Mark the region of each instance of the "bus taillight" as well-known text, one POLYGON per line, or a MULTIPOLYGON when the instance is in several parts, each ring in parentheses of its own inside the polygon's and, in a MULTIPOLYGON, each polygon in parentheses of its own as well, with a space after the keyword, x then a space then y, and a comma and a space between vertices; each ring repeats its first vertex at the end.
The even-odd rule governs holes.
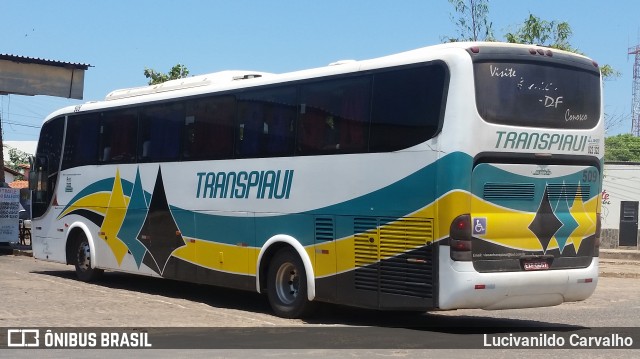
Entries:
POLYGON ((471 224, 470 215, 465 214, 457 217, 452 221, 450 228, 450 253, 452 260, 463 261, 471 261, 471 224))
POLYGON ((595 232, 594 249, 594 257, 599 256, 599 250, 601 239, 601 215, 598 213, 596 216, 596 228, 595 232))

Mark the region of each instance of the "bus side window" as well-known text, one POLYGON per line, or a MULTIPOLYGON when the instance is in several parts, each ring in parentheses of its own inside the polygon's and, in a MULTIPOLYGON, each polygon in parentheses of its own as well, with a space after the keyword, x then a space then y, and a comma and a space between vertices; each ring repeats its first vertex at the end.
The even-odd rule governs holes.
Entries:
POLYGON ((370 101, 369 97, 369 82, 362 84, 357 83, 345 90, 345 95, 343 99, 342 112, 343 119, 340 134, 340 150, 347 152, 364 152, 367 150, 365 140, 365 134, 367 131, 370 114, 369 105, 370 101))
POLYGON ((268 132, 266 133, 267 137, 266 152, 267 156, 287 156, 293 153, 292 149, 295 118, 296 114, 295 110, 295 106, 283 104, 273 104, 271 108, 270 115, 267 119, 267 126, 268 132))
POLYGON ((136 150, 137 118, 137 114, 135 110, 115 110, 117 111, 104 112, 103 115, 100 130, 100 137, 99 158, 101 162, 133 163, 135 159, 136 150))
POLYGON ((303 154, 310 154, 320 152, 325 145, 325 126, 329 126, 327 120, 322 111, 303 104, 301 106, 300 127, 298 133, 298 150, 303 154))
POLYGON ((293 155, 295 110, 296 106, 297 89, 294 85, 287 87, 277 87, 242 93, 239 97, 236 151, 239 157, 268 157, 293 155))
POLYGON ((238 131, 236 147, 237 153, 240 157, 255 157, 260 153, 262 135, 265 130, 265 126, 264 103, 256 101, 241 101, 239 104, 240 109, 238 119, 238 131))
POLYGON ((235 111, 235 98, 232 96, 219 96, 189 101, 186 106, 185 123, 185 134, 183 156, 186 159, 228 159, 233 157, 233 142, 235 111))
POLYGON ((370 142, 370 152, 376 152, 395 151, 407 148, 426 141, 435 136, 442 120, 445 91, 446 71, 443 65, 437 64, 379 73, 374 75, 373 106, 370 142))
POLYGON ((68 121, 64 152, 62 163, 62 169, 86 165, 92 165, 97 163, 98 147, 98 134, 100 115, 96 113, 91 114, 86 114, 70 116, 68 121))
POLYGON ((303 154, 357 153, 367 151, 366 137, 368 133, 370 114, 370 76, 362 76, 352 78, 319 82, 302 86, 300 113, 301 117, 298 135, 298 150, 303 154))
POLYGON ((182 104, 178 102, 171 104, 166 104, 148 107, 141 111, 139 130, 140 135, 138 153, 138 159, 142 161, 166 161, 177 160, 179 157, 181 133, 184 115, 184 108, 182 104))

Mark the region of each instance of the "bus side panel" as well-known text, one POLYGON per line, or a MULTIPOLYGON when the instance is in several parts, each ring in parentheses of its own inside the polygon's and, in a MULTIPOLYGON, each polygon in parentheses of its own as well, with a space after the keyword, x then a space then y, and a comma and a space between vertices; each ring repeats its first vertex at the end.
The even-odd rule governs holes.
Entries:
POLYGON ((424 310, 434 307, 437 290, 437 272, 436 257, 437 247, 433 243, 433 218, 404 217, 393 219, 382 217, 352 217, 348 219, 353 232, 352 236, 340 240, 337 244, 339 255, 339 268, 350 268, 340 272, 337 277, 339 302, 355 306, 382 309, 424 310))
POLYGON ((62 208, 59 206, 52 206, 44 216, 32 219, 33 253, 34 258, 67 264, 66 257, 66 244, 64 236, 64 224, 56 219, 56 213, 60 213, 62 208))
POLYGON ((253 213, 227 213, 215 211, 194 212, 173 208, 172 211, 179 224, 184 245, 174 251, 171 261, 176 268, 176 275, 188 281, 254 291, 255 285, 255 269, 251 270, 250 259, 255 244, 254 227, 255 227, 253 213))
POLYGON ((316 299, 327 302, 335 302, 337 298, 337 277, 335 274, 337 271, 337 254, 336 249, 337 245, 336 234, 336 227, 344 226, 343 222, 349 222, 346 216, 338 216, 320 215, 314 217, 314 247, 313 256, 316 279, 316 299))
MULTIPOLYGON (((424 151, 420 160, 428 163, 424 167, 371 194, 357 199, 361 215, 343 216, 338 220, 336 251, 338 256, 337 271, 338 302, 361 307, 384 309, 425 310, 435 307, 438 289, 437 263, 437 222, 435 216, 438 203, 452 188, 447 187, 438 192, 436 187, 438 175, 439 161, 445 161, 447 165, 456 167, 462 157, 456 154, 437 161, 434 153, 424 151), (371 211, 378 208, 387 210, 371 211)), ((401 161, 400 153, 388 161, 401 161)))
POLYGON ((165 269, 164 278, 180 280, 194 283, 218 286, 244 290, 255 290, 255 279, 249 276, 226 272, 203 267, 171 256, 165 269))

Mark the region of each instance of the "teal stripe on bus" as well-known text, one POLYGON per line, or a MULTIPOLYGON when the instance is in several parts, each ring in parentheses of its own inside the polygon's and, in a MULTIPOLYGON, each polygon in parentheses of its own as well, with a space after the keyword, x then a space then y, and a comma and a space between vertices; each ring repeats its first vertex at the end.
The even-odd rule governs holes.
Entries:
MULTIPOLYGON (((171 211, 183 236, 221 243, 232 244, 246 242, 248 238, 253 238, 251 228, 255 227, 255 238, 265 240, 275 234, 286 234, 295 237, 304 245, 313 245, 314 216, 354 216, 383 217, 390 221, 406 216, 429 205, 445 194, 453 190, 469 190, 472 159, 469 155, 457 151, 388 186, 371 193, 337 204, 301 213, 264 216, 250 214, 246 216, 231 216, 210 212, 195 212, 171 206, 171 211), (446 182, 437 178, 448 178, 446 182)), ((353 227, 337 226, 336 237, 341 238, 353 235, 353 227)), ((260 246, 262 242, 255 245, 260 246)))

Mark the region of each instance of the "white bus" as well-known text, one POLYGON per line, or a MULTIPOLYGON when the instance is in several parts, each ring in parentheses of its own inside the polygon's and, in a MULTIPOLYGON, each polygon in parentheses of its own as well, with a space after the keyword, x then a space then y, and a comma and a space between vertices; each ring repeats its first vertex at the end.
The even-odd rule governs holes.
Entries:
POLYGON ((449 43, 364 61, 340 61, 325 67, 283 74, 248 71, 229 71, 171 81, 159 85, 113 91, 105 100, 59 110, 45 119, 32 167, 34 257, 74 265, 80 281, 94 280, 104 269, 265 292, 275 313, 284 317, 306 316, 318 301, 385 310, 419 311, 462 308, 500 309, 545 306, 586 299, 594 291, 598 278, 599 217, 603 153, 603 120, 600 72, 597 63, 580 55, 535 46, 492 43, 449 43))

